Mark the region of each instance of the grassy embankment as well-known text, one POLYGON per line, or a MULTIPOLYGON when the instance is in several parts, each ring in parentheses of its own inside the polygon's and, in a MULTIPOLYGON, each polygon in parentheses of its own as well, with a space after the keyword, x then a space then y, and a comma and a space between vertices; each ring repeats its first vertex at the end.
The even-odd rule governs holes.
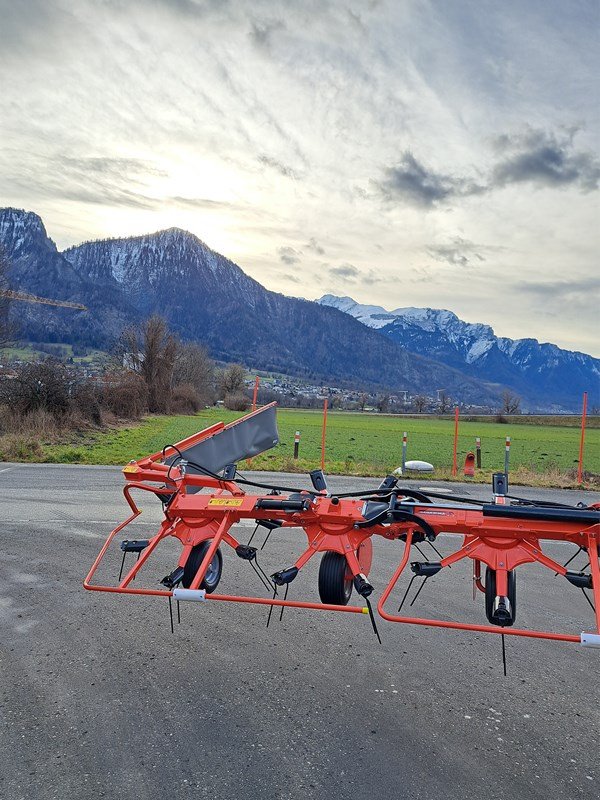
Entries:
MULTIPOLYGON (((340 412, 330 412, 328 419, 326 460, 326 471, 331 474, 384 475, 401 464, 402 431, 408 431, 408 459, 422 459, 435 464, 435 479, 451 479, 453 420, 422 417, 406 417, 340 412)), ((475 449, 475 435, 482 438, 482 469, 475 479, 488 483, 492 472, 503 469, 505 436, 511 435, 511 476, 513 482, 544 486, 575 486, 579 443, 578 419, 559 418, 535 418, 536 424, 526 424, 526 417, 501 425, 487 420, 461 421, 459 440, 459 478, 466 451, 475 449), (564 422, 560 426, 546 422, 564 422)), ((155 416, 144 419, 141 423, 102 433, 94 432, 71 438, 67 444, 41 444, 41 448, 31 460, 62 463, 121 464, 159 450, 166 444, 173 443, 219 420, 228 422, 242 415, 216 408, 202 411, 196 416, 155 416)), ((320 412, 281 409, 278 413, 280 445, 252 460, 252 469, 305 472, 319 465, 322 417, 320 412), (300 460, 293 461, 294 430, 301 430, 300 460)), ((584 464, 587 475, 585 482, 588 486, 600 487, 600 436, 599 419, 593 418, 587 431, 584 464)))

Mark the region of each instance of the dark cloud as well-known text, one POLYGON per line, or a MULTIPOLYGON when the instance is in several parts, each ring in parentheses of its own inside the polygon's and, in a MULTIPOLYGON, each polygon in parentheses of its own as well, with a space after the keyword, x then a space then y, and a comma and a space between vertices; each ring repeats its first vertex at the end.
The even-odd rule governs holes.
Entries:
POLYGON ((306 249, 319 255, 325 255, 325 250, 317 241, 313 236, 306 245, 306 249))
POLYGON ((240 210, 240 206, 226 201, 219 201, 206 198, 174 196, 165 198, 165 202, 185 206, 207 210, 213 210, 217 211, 226 210, 240 210))
POLYGON ((554 134, 539 130, 530 130, 523 134, 513 135, 502 135, 496 139, 495 148, 504 156, 493 169, 491 185, 501 187, 514 183, 527 182, 540 186, 551 187, 575 185, 585 192, 597 189, 600 176, 600 162, 589 152, 575 151, 573 141, 576 130, 572 129, 559 134, 554 134))
MULTIPOLYGON (((205 17, 211 14, 220 13, 232 7, 231 0, 142 0, 138 7, 142 8, 146 5, 152 4, 160 8, 164 8, 167 12, 175 16, 205 17)), ((104 0, 104 5, 121 8, 124 11, 128 11, 133 4, 130 0, 104 0)))
POLYGON ((352 282, 356 282, 367 285, 371 285, 380 281, 382 278, 379 273, 372 269, 365 270, 361 269, 350 263, 344 263, 335 267, 330 267, 324 263, 323 267, 328 270, 331 278, 336 279, 342 278, 345 281, 352 282))
POLYGON ((600 277, 593 276, 593 277, 571 280, 561 280, 544 283, 532 283, 525 281, 517 282, 517 289, 539 297, 545 300, 550 300, 563 301, 567 299, 572 300, 576 297, 580 297, 588 299, 596 307, 596 299, 597 295, 600 290, 600 277))
POLYGON ((284 23, 280 20, 265 22, 252 21, 249 35, 250 39, 256 47, 263 50, 270 51, 273 35, 276 31, 285 29, 284 23))
POLYGON ((337 267, 332 267, 330 270, 330 274, 334 276, 344 278, 348 280, 356 280, 361 274, 359 269, 351 264, 347 263, 341 265, 337 267))
POLYGON ((26 168, 21 166, 9 176, 12 186, 28 192, 34 187, 38 197, 54 198, 96 205, 111 205, 149 210, 158 210, 170 205, 194 208, 217 212, 234 210, 243 214, 249 213, 247 208, 239 204, 199 197, 170 196, 158 197, 150 196, 147 192, 147 178, 152 177, 166 177, 167 173, 155 167, 153 163, 140 159, 100 157, 74 157, 61 155, 45 158, 30 154, 30 165, 26 168))
POLYGON ((381 281, 383 278, 381 274, 370 268, 367 273, 363 275, 362 280, 363 284, 372 285, 381 281))
POLYGON ((168 174, 164 171, 157 169, 152 163, 141 159, 105 157, 88 157, 80 158, 61 156, 54 160, 63 167, 72 175, 79 175, 100 174, 104 176, 118 177, 122 179, 130 177, 149 174, 164 177, 168 174))
POLYGON ((486 260, 481 252, 484 248, 460 237, 455 237, 449 244, 437 245, 430 245, 427 249, 427 253, 437 261, 445 262, 451 265, 456 265, 466 267, 474 261, 482 262, 486 260))
POLYGON ((258 161, 262 164, 271 168, 285 177, 296 179, 300 177, 297 171, 278 160, 272 157, 263 154, 258 156, 258 161))
POLYGON ((51 187, 47 185, 45 194, 50 197, 57 197, 61 199, 74 201, 86 204, 127 207, 154 210, 160 207, 161 203, 155 199, 141 194, 122 189, 106 187, 88 186, 56 187, 54 192, 51 187))
POLYGON ((31 153, 27 164, 16 162, 12 165, 8 160, 4 165, 5 181, 16 191, 26 193, 35 191, 37 198, 50 198, 90 204, 140 208, 150 210, 157 207, 159 201, 145 195, 143 181, 144 169, 143 162, 125 159, 105 159, 69 158, 61 156, 45 158, 31 153))
POLYGON ((368 32, 368 28, 359 13, 355 12, 351 9, 347 9, 346 12, 350 21, 356 28, 361 34, 366 35, 368 32))
POLYGON ((293 248, 288 246, 284 246, 277 249, 281 261, 286 264, 290 266, 301 262, 300 253, 293 248))
POLYGON ((384 167, 383 178, 374 184, 381 195, 388 203, 401 201, 417 207, 430 208, 447 203, 454 199, 483 193, 512 184, 526 182, 543 187, 557 187, 575 185, 585 192, 597 189, 600 179, 600 163, 591 152, 574 150, 573 139, 577 131, 573 129, 556 134, 538 130, 530 130, 523 134, 505 134, 495 139, 494 146, 500 157, 491 167, 489 180, 481 185, 472 179, 453 176, 431 170, 416 159, 412 152, 406 150, 397 165, 384 167))
POLYGON ((381 195, 389 202, 401 200, 418 207, 430 208, 456 197, 480 193, 485 189, 469 180, 439 173, 428 169, 416 159, 410 151, 406 151, 402 156, 398 164, 384 169, 384 178, 375 183, 381 195))

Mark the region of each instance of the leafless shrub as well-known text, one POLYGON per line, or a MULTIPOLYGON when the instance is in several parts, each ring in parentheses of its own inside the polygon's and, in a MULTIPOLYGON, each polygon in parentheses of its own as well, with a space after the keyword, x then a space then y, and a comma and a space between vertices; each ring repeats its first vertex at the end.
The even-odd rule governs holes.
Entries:
POLYGON ((0 380, 0 402, 8 405, 19 414, 25 415, 32 411, 43 409, 55 415, 65 414, 69 410, 72 381, 66 368, 58 362, 49 360, 41 362, 36 362, 19 366, 14 377, 0 380))
POLYGON ((193 385, 189 384, 182 384, 174 388, 171 399, 171 412, 182 414, 193 414, 200 410, 203 404, 201 398, 193 385))
POLYGON ((102 407, 118 417, 130 419, 137 419, 148 409, 148 388, 142 376, 134 372, 126 371, 124 372, 116 372, 105 375, 101 399, 102 407))
POLYGON ((227 409, 235 411, 244 411, 249 408, 250 402, 248 398, 242 393, 238 393, 232 394, 227 394, 224 398, 224 404, 227 409))
POLYGON ((74 412, 98 426, 102 424, 101 401, 102 397, 101 391, 92 381, 86 380, 77 384, 72 391, 70 405, 72 414, 74 412))

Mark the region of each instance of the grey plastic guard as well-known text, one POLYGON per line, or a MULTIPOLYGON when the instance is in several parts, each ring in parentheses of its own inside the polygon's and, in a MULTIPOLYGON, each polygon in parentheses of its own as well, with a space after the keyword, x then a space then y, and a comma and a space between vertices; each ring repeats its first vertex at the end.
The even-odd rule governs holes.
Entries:
MULTIPOLYGON (((224 428, 207 439, 186 448, 179 447, 185 459, 195 462, 213 473, 219 473, 228 463, 236 463, 244 459, 250 458, 276 446, 279 441, 276 419, 276 406, 266 406, 265 408, 224 428)), ((198 470, 189 464, 187 471, 194 474, 203 474, 198 470)), ((165 464, 170 464, 179 457, 173 455, 165 460, 165 464)))

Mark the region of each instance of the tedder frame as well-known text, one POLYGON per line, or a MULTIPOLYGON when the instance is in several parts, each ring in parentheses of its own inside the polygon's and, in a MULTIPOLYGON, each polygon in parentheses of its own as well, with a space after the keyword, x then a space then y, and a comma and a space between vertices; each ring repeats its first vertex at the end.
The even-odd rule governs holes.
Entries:
POLYGON ((376 633, 376 615, 369 599, 374 589, 369 579, 375 537, 401 542, 402 552, 398 565, 381 594, 377 606, 378 616, 390 622, 581 643, 585 646, 600 647, 600 504, 573 506, 516 498, 508 493, 507 475, 495 474, 490 503, 399 486, 396 476, 388 476, 377 488, 353 493, 331 493, 321 469, 310 473, 311 489, 298 490, 250 481, 239 474, 236 463, 278 443, 274 403, 227 425, 219 423, 153 455, 131 462, 124 469, 124 495, 132 513, 110 533, 83 583, 86 590, 133 595, 163 596, 178 601, 213 601, 296 608, 370 615, 376 633), (582 590, 594 612, 593 630, 581 633, 516 628, 516 571, 521 565, 537 563, 582 590), (425 581, 460 561, 469 559, 473 566, 473 596, 478 591, 484 595, 487 624, 408 616, 386 610, 390 596, 409 564, 413 576, 400 604, 401 608, 414 580, 420 576, 425 581), (114 586, 94 583, 95 574, 115 538, 141 513, 132 495, 133 490, 153 493, 163 504, 164 517, 154 537, 120 542, 124 562, 127 553, 137 554, 137 559, 114 586), (242 520, 251 520, 271 533, 280 528, 297 528, 306 535, 306 546, 293 562, 268 576, 257 562, 257 548, 240 541, 232 530, 242 520), (216 593, 223 566, 222 545, 252 565, 270 596, 216 593), (132 585, 160 543, 170 536, 178 540, 182 548, 175 568, 161 580, 161 588, 132 585), (306 564, 317 554, 322 554, 319 575, 320 603, 287 599, 288 587, 306 564), (544 551, 543 542, 564 542, 576 547, 575 554, 564 566, 544 551), (458 547, 444 558, 433 544, 441 532, 457 539, 458 547), (409 560, 422 542, 430 542, 440 560, 409 560), (567 565, 581 552, 587 553, 588 565, 581 571, 569 570, 567 565), (366 605, 349 604, 353 588, 366 605), (245 487, 268 490, 250 495, 245 487))

